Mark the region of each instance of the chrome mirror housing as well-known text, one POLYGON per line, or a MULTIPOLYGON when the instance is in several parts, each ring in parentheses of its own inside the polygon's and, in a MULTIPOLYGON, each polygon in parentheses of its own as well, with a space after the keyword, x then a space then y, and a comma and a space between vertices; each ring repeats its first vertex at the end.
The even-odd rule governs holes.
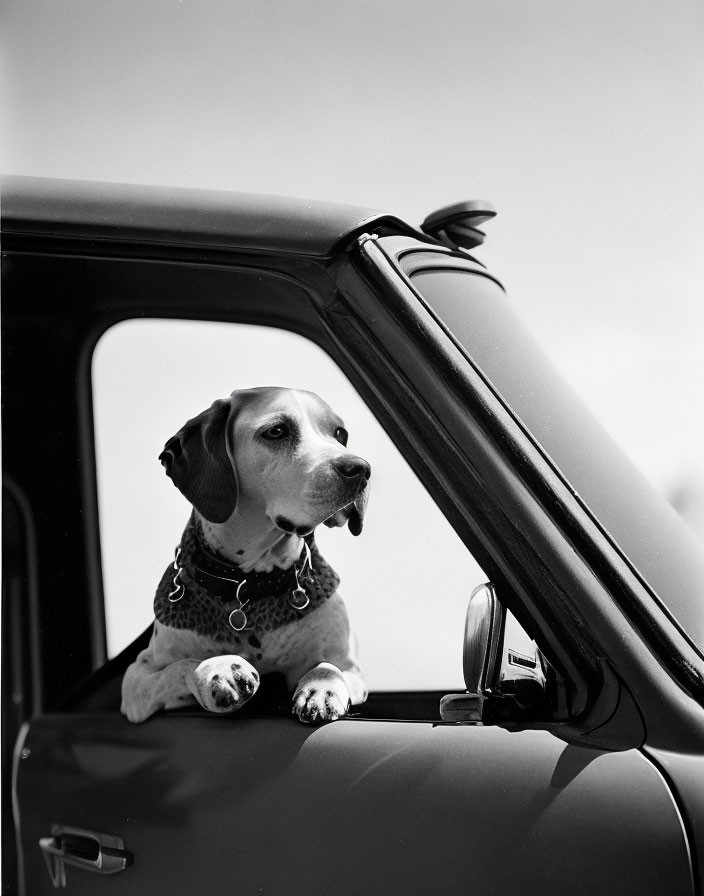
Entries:
POLYGON ((517 720, 532 716, 543 706, 545 697, 545 677, 544 660, 538 648, 499 600, 495 587, 489 582, 474 588, 467 607, 463 648, 463 671, 467 693, 446 695, 441 699, 440 712, 443 721, 490 722, 517 720))

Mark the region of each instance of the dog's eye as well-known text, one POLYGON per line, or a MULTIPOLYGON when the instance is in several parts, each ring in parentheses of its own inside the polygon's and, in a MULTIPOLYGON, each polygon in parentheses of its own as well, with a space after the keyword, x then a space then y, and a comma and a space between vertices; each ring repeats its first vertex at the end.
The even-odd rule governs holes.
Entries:
POLYGON ((262 433, 263 438, 270 440, 279 440, 285 438, 289 433, 288 427, 282 423, 271 427, 262 433))
POLYGON ((344 446, 346 446, 348 441, 348 433, 343 427, 338 427, 335 431, 334 435, 335 439, 339 442, 344 446))

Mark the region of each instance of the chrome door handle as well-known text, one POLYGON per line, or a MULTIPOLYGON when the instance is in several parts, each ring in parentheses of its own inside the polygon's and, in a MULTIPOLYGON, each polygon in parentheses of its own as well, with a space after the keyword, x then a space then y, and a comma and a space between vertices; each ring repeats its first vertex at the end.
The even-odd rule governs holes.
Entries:
POLYGON ((54 888, 66 887, 66 864, 101 874, 112 874, 123 870, 132 863, 132 855, 124 849, 124 844, 121 838, 116 836, 100 834, 64 825, 52 825, 51 837, 44 837, 39 840, 39 845, 43 853, 54 888))

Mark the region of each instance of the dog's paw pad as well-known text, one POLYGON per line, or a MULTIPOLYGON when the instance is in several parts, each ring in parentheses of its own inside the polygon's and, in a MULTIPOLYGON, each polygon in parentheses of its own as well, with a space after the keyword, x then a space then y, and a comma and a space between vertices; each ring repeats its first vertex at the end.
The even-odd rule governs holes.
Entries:
POLYGON ((337 720, 346 715, 350 704, 349 692, 343 680, 340 685, 331 686, 326 682, 318 686, 311 684, 299 687, 294 697, 292 712, 297 715, 299 720, 307 724, 314 724, 337 720))
POLYGON ((232 693, 223 689, 213 688, 211 692, 211 696, 216 707, 223 710, 226 710, 233 707, 238 698, 232 693))
POLYGON ((196 668, 193 678, 193 691, 199 703, 210 712, 226 713, 237 709, 253 696, 259 686, 259 673, 247 661, 239 657, 226 656, 212 658, 204 661, 196 668))

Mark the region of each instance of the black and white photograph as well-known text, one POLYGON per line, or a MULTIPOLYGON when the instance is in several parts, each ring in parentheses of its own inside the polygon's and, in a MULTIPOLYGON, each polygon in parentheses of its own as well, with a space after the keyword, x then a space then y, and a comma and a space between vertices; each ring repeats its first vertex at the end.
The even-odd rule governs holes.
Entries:
POLYGON ((699 0, 532 0, 0 0, 0 200, 2 267, 2 896, 122 896, 467 896, 704 896, 704 8, 699 0))

